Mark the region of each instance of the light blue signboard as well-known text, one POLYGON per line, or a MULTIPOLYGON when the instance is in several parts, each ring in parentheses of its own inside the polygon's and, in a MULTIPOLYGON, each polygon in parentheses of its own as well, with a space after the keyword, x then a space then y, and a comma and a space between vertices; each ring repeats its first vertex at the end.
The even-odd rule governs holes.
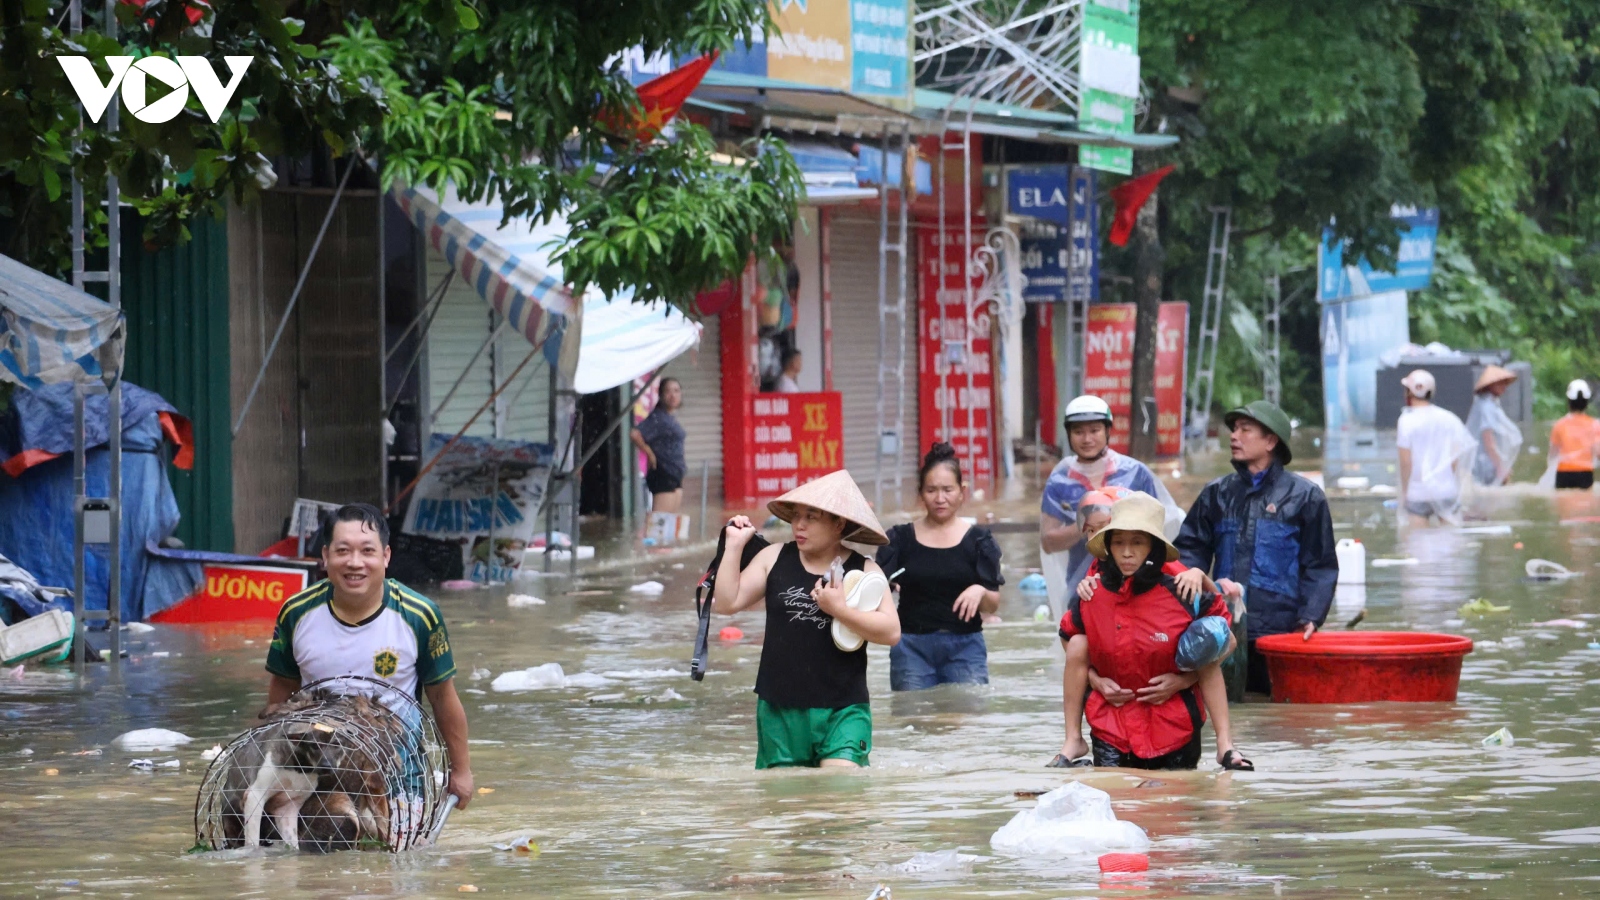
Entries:
POLYGON ((1399 290, 1423 290, 1430 284, 1440 214, 1437 208, 1423 209, 1395 206, 1391 216, 1401 224, 1400 241, 1396 256, 1396 270, 1392 272, 1375 271, 1364 256, 1354 264, 1348 264, 1344 258, 1345 244, 1335 241, 1331 228, 1325 229, 1319 252, 1318 300, 1325 303, 1348 298, 1399 290))
POLYGON ((860 95, 904 98, 908 92, 909 57, 908 4, 903 0, 850 0, 852 92, 860 95))
POLYGON ((1409 340, 1407 293, 1397 290, 1328 304, 1322 308, 1323 376, 1325 403, 1325 430, 1331 434, 1344 429, 1375 426, 1376 414, 1376 375, 1382 355, 1405 345, 1409 340))
POLYGON ((1020 243, 1024 273, 1028 281, 1023 297, 1030 301, 1098 300, 1097 213, 1094 172, 1086 168, 1061 166, 1017 167, 1007 172, 1007 193, 1010 213, 1038 220, 1023 227, 1020 243))

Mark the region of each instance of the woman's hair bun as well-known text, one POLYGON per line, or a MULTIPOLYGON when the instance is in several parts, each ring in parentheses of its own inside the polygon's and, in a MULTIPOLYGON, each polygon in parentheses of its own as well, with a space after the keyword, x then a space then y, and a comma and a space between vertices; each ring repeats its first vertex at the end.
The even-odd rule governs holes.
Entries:
POLYGON ((922 460, 925 468, 941 462, 958 460, 954 446, 947 442, 934 442, 922 460))

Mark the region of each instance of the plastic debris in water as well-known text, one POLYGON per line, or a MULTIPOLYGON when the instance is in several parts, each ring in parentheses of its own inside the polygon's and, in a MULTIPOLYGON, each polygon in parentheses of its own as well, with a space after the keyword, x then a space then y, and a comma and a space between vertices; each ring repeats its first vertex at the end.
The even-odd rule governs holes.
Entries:
POLYGON ((637 584, 629 588, 630 593, 650 596, 658 596, 664 593, 666 587, 659 582, 652 580, 637 584))
POLYGON ((477 589, 478 585, 476 582, 469 579, 452 579, 441 582, 440 587, 446 590, 456 591, 477 589))
POLYGON ((127 732, 113 740, 112 744, 119 749, 132 752, 156 750, 169 750, 192 742, 192 738, 179 732, 158 728, 151 728, 127 732))
POLYGON ((1117 820, 1112 810, 1108 793, 1079 782, 1071 782, 1044 795, 1035 808, 1021 811, 991 836, 991 845, 995 850, 1015 856, 1068 857, 1073 856, 1098 856, 1107 852, 1143 852, 1149 848, 1149 840, 1145 832, 1135 824, 1117 820))
POLYGON ((202 752, 201 756, 204 761, 212 761, 222 754, 223 747, 219 744, 214 744, 212 748, 202 752))
POLYGON ((479 892, 479 888, 471 884, 463 884, 458 887, 458 892, 467 893, 472 893, 479 892))
POLYGON ((493 849, 524 854, 537 854, 541 851, 539 847, 527 834, 515 838, 508 842, 492 844, 493 849))
POLYGON ((891 900, 891 890, 888 885, 880 884, 876 888, 865 900, 891 900))
POLYGON ((510 608, 524 608, 536 606, 545 605, 546 601, 533 595, 523 594, 512 594, 507 597, 507 603, 510 608))
POLYGON ((471 671, 470 678, 473 681, 480 681, 489 678, 492 674, 490 670, 485 668, 475 668, 471 671))
POLYGON ((1554 580, 1563 580, 1578 576, 1581 572, 1574 572, 1555 562, 1542 559, 1530 559, 1525 564, 1525 573, 1528 578, 1541 581, 1554 580))
POLYGON ((491 682, 491 689, 497 692, 516 692, 550 688, 561 688, 567 686, 568 681, 561 666, 553 662, 522 670, 502 673, 491 682))
POLYGON ((718 634, 718 638, 722 641, 731 642, 740 640, 744 637, 744 633, 739 628, 732 626, 726 626, 721 629, 718 634))
POLYGON ((135 769, 146 772, 150 772, 155 768, 180 768, 180 763, 178 759, 166 760, 158 763, 153 760, 141 758, 132 760, 129 764, 129 768, 135 769))
POLYGON ((1507 727, 1503 727, 1482 740, 1483 747, 1508 747, 1515 745, 1515 738, 1507 727))
POLYGON ((892 867, 892 871, 899 874, 915 874, 941 872, 970 872, 973 865, 980 857, 960 853, 956 848, 941 851, 917 853, 905 862, 892 867))
POLYGON ((1458 610, 1463 616, 1472 616, 1506 612, 1510 611, 1510 606, 1498 606, 1482 598, 1474 598, 1461 606, 1458 610))
POLYGON ((147 633, 155 630, 154 626, 141 622, 129 622, 122 626, 127 631, 131 634, 136 634, 147 633))
POLYGON ((1047 583, 1043 575, 1038 573, 1033 573, 1024 577, 1019 583, 1019 589, 1026 594, 1042 594, 1047 592, 1047 583))
POLYGON ((1106 873, 1126 873, 1143 872, 1149 870, 1149 857, 1142 853, 1108 853, 1100 856, 1097 861, 1100 871, 1106 873))
POLYGON ((1554 627, 1581 628, 1587 627, 1586 623, 1572 619, 1566 618, 1560 618, 1543 622, 1535 623, 1533 627, 1554 627))
POLYGON ((1412 557, 1405 558, 1376 558, 1372 560, 1371 565, 1375 568, 1414 566, 1419 564, 1419 559, 1412 557))
POLYGON ((1034 611, 1034 620, 1037 622, 1047 622, 1050 618, 1050 607, 1046 604, 1040 604, 1034 611))

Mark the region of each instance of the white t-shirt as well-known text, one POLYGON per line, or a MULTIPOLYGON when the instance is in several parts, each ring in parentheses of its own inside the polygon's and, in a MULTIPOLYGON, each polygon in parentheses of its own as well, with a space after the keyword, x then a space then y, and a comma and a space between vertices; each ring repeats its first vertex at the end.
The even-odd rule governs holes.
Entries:
POLYGON ((419 687, 431 686, 454 676, 455 668, 447 634, 439 609, 432 601, 391 579, 386 582, 384 602, 366 621, 347 624, 333 612, 331 585, 325 579, 282 604, 267 658, 267 671, 306 685, 326 678, 355 675, 381 679, 408 696, 420 696, 419 687))
POLYGON ((1403 411, 1397 426, 1397 447, 1411 451, 1411 469, 1406 499, 1414 501, 1448 501, 1458 499, 1461 490, 1455 465, 1475 448, 1475 443, 1461 420, 1451 412, 1436 405, 1410 407, 1403 411))

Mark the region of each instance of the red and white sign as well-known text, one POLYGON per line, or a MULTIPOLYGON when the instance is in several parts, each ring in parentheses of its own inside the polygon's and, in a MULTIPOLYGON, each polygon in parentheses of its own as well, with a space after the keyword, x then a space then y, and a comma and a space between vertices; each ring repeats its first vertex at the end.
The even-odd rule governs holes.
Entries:
MULTIPOLYGON (((968 285, 963 282, 964 271, 975 296, 981 277, 963 262, 969 258, 969 245, 958 228, 943 231, 925 230, 919 236, 919 328, 918 351, 920 446, 923 451, 936 441, 949 442, 971 476, 981 481, 992 481, 994 469, 993 406, 993 378, 991 366, 991 317, 987 309, 973 311, 970 323, 967 309, 968 285)), ((982 234, 972 233, 971 248, 981 246, 982 234)))
POLYGON ((275 620, 283 602, 306 588, 308 581, 308 569, 260 565, 230 565, 209 563, 204 565, 204 582, 196 592, 173 606, 151 616, 151 621, 166 624, 189 624, 264 620, 269 622, 275 620))
POLYGON ((776 497, 804 483, 843 468, 843 452, 841 395, 835 391, 814 393, 758 394, 751 398, 751 425, 752 471, 756 497, 776 497))
MULTIPOLYGON (((1112 409, 1114 420, 1110 442, 1113 449, 1126 453, 1129 448, 1132 419, 1131 380, 1136 313, 1135 304, 1094 304, 1089 307, 1086 335, 1085 393, 1103 398, 1112 409)), ((1162 303, 1158 320, 1155 391, 1157 413, 1158 455, 1175 456, 1181 453, 1181 433, 1184 402, 1188 304, 1179 302, 1162 303)))

